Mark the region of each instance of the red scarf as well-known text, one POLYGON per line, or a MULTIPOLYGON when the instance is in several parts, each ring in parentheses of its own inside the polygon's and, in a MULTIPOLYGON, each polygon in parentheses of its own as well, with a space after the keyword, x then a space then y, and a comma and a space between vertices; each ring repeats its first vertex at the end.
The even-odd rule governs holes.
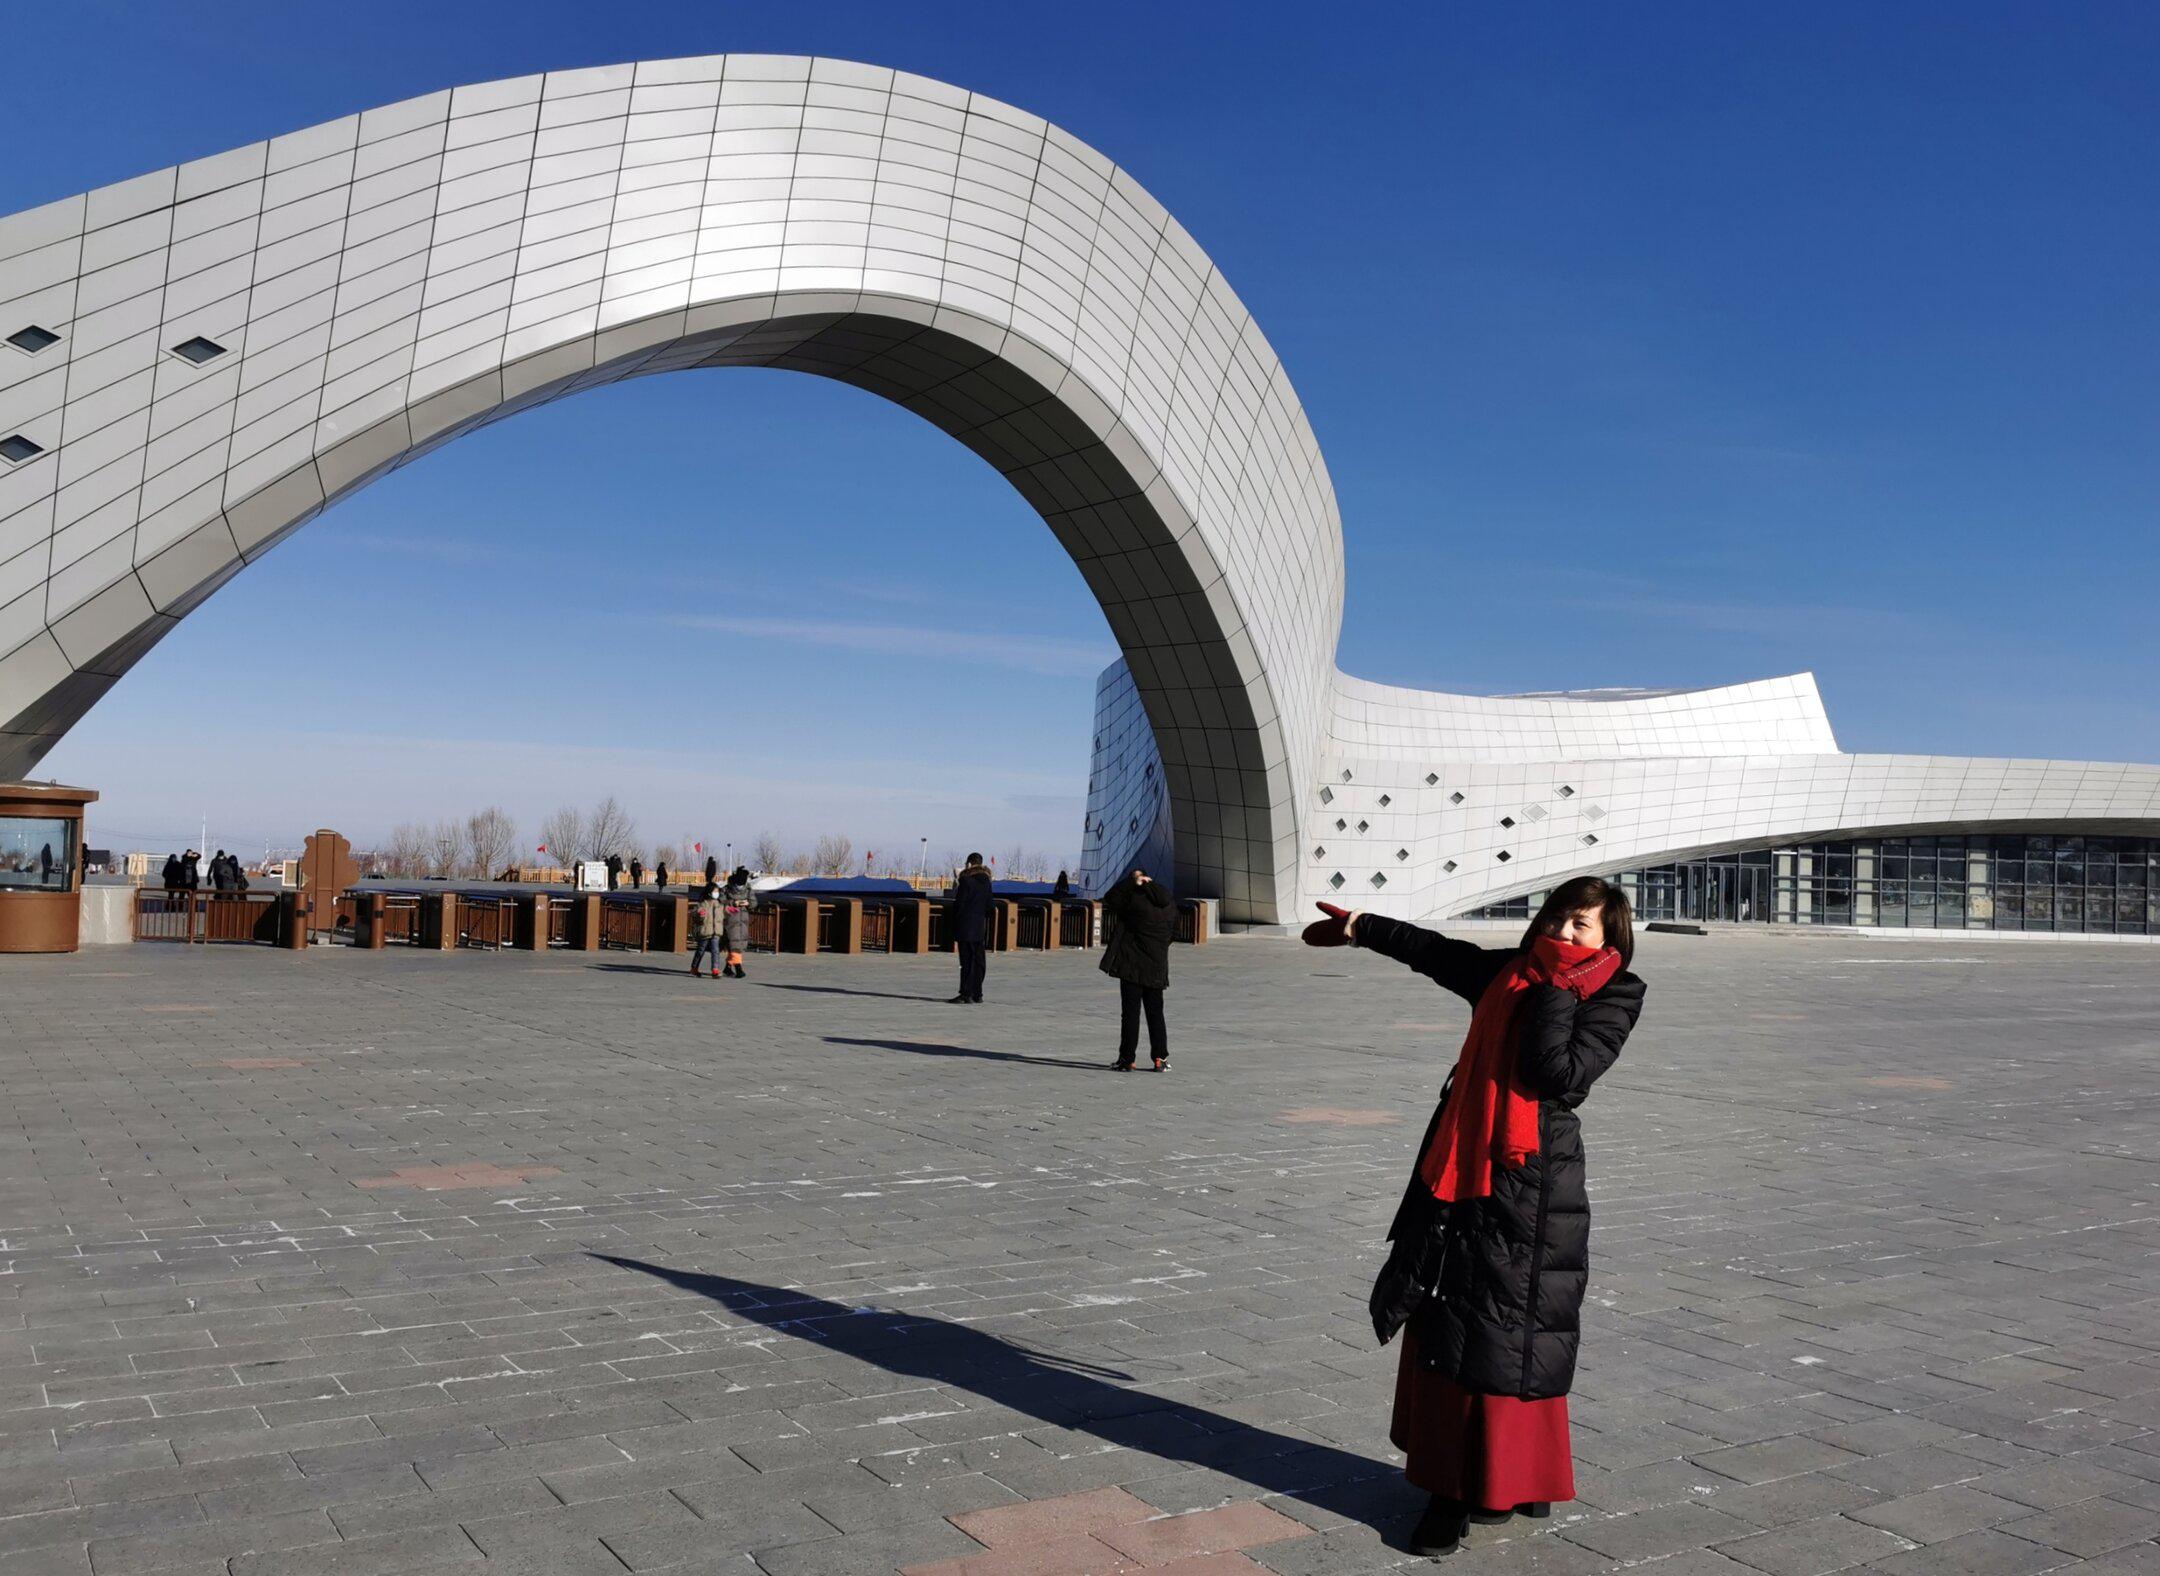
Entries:
POLYGON ((1491 1196, 1494 1162, 1509 1170, 1520 1168, 1538 1149, 1539 1101, 1519 1087, 1514 1028, 1522 993, 1534 984, 1556 984, 1584 1000, 1603 987, 1620 967, 1620 955, 1612 948, 1594 949, 1543 937, 1500 970, 1479 999, 1453 1074, 1453 1088, 1419 1172, 1438 1200, 1450 1202, 1491 1196))

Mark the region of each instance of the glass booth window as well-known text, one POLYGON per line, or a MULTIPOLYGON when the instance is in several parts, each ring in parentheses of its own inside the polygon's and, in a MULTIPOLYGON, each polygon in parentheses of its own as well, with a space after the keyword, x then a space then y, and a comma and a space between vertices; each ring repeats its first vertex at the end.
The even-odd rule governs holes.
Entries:
POLYGON ((76 830, 79 823, 65 818, 0 817, 0 889, 69 890, 73 887, 76 830))

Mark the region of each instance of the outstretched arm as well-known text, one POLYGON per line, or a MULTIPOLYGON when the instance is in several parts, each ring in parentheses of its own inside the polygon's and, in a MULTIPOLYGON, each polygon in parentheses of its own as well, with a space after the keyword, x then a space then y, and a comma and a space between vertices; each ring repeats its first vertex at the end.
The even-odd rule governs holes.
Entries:
POLYGON ((1474 1003, 1483 992, 1505 955, 1494 954, 1473 944, 1382 915, 1359 912, 1351 920, 1351 941, 1358 946, 1390 957, 1474 1003))

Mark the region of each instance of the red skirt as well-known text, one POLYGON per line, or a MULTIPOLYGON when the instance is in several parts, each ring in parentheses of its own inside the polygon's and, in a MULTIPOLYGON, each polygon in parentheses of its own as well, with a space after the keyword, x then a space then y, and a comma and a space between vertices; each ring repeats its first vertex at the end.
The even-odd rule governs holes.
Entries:
POLYGON ((1418 1365, 1415 1337, 1405 1328, 1390 1437, 1406 1455, 1405 1474, 1414 1487, 1485 1510, 1506 1511, 1520 1504, 1571 1501, 1575 1493, 1566 1396, 1533 1401, 1465 1391, 1442 1373, 1418 1365))

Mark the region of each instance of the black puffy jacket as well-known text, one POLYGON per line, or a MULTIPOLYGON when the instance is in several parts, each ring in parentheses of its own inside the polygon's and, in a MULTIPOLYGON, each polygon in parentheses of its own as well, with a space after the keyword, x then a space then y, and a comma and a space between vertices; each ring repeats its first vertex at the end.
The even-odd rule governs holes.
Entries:
MULTIPOLYGON (((1585 1002, 1556 986, 1533 986, 1517 1011, 1518 1073, 1523 1088, 1540 1096, 1539 1152, 1518 1170, 1495 1169, 1492 1195, 1449 1205, 1437 1203, 1415 1169, 1389 1234, 1401 1254, 1430 1232, 1443 1232, 1437 1290, 1412 1313, 1420 1359, 1469 1391, 1539 1400, 1569 1393, 1578 1353, 1581 1306, 1587 1283, 1589 1216, 1580 1125, 1574 1113, 1597 1078, 1613 1064, 1639 1016, 1646 988, 1639 976, 1622 971, 1585 1002)), ((1487 949, 1368 913, 1357 920, 1356 943, 1404 963, 1475 1005, 1495 975, 1518 956, 1517 948, 1487 949)))
POLYGON ((952 915, 953 933, 956 942, 972 945, 983 943, 988 937, 994 902, 992 877, 986 866, 969 866, 962 870, 954 882, 952 915))
POLYGON ((1103 896, 1103 910, 1107 931, 1101 972, 1148 987, 1163 989, 1169 985, 1169 953, 1176 922, 1174 900, 1160 882, 1137 883, 1129 873, 1103 896))

